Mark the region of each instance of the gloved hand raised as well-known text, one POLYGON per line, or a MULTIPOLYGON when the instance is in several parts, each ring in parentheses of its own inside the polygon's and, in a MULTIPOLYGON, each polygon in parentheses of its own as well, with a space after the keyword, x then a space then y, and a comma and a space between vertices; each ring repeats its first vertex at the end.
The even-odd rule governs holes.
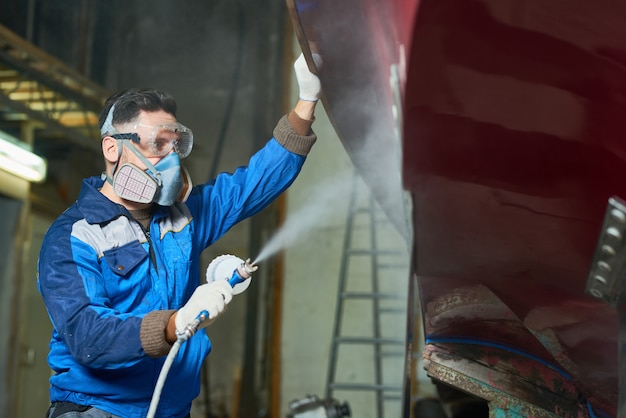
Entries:
MULTIPOLYGON (((304 56, 302 52, 294 64, 294 69, 299 88, 299 98, 306 101, 315 102, 321 97, 321 84, 318 76, 310 71, 304 56)), ((321 68, 322 63, 322 59, 319 54, 313 53, 312 56, 317 69, 321 68)))
POLYGON ((203 311, 207 311, 209 315, 208 319, 199 324, 198 329, 203 328, 209 325, 225 310, 226 306, 233 298, 233 291, 231 286, 227 280, 218 280, 213 282, 203 284, 198 286, 187 303, 177 311, 175 322, 177 332, 182 332, 188 324, 192 323, 200 314, 203 311))

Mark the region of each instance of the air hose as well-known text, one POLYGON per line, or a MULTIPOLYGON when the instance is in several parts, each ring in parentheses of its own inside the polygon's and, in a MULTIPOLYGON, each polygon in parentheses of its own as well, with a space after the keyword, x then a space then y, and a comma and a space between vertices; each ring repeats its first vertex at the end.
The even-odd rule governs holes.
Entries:
MULTIPOLYGON (((209 265, 206 274, 207 282, 211 282, 219 280, 227 280, 233 288, 233 294, 239 294, 246 290, 250 281, 251 274, 256 271, 258 267, 250 263, 250 259, 244 261, 233 255, 223 255, 215 258, 209 265)), ((201 312, 196 318, 181 331, 176 331, 177 339, 171 347, 158 377, 146 418, 154 418, 157 410, 163 388, 168 374, 175 358, 179 351, 182 344, 195 334, 200 324, 210 316, 206 310, 201 312)))

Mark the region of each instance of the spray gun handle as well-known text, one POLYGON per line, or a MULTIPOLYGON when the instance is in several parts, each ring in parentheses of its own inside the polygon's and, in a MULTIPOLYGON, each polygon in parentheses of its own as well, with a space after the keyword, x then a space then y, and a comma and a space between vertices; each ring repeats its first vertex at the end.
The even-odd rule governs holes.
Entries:
POLYGON ((239 274, 238 269, 235 269, 230 279, 228 279, 229 284, 234 288, 237 284, 244 282, 247 279, 240 276, 242 275, 239 274))
POLYGON ((196 332, 200 324, 209 317, 209 312, 206 310, 202 310, 198 315, 193 322, 189 323, 182 331, 176 331, 177 339, 182 342, 192 337, 196 332))

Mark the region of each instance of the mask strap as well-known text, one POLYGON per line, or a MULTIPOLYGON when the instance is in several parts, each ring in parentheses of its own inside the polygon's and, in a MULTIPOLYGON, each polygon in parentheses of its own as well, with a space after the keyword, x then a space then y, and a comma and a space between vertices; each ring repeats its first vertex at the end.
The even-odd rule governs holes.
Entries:
MULTIPOLYGON (((115 102, 110 108, 107 114, 107 116, 101 128, 101 137, 110 136, 114 137, 117 141, 118 147, 118 156, 117 160, 114 164, 111 173, 114 174, 117 168, 122 152, 121 146, 119 139, 123 138, 117 138, 118 134, 112 123, 115 106, 115 102)), ((101 180, 106 180, 109 184, 113 185, 112 177, 108 175, 106 171, 103 171, 101 175, 101 180)))
POLYGON ((106 180, 109 184, 113 185, 113 181, 112 177, 116 171, 117 168, 122 154, 123 140, 119 139, 116 138, 117 145, 118 149, 118 157, 112 168, 111 172, 111 176, 109 176, 105 171, 101 174, 101 178, 102 180, 106 180))
MULTIPOLYGON (((133 136, 138 138, 137 134, 122 134, 111 136, 116 139, 118 146, 118 157, 116 162, 115 162, 111 172, 113 176, 115 172, 119 163, 122 153, 122 147, 126 146, 126 148, 130 150, 144 163, 148 170, 150 175, 154 178, 158 186, 162 186, 161 174, 150 161, 146 158, 131 144, 129 144, 129 139, 125 139, 129 136, 133 136), (123 139, 115 138, 118 136, 123 136, 123 139)), ((108 181, 112 186, 113 182, 112 177, 103 172, 101 176, 102 179, 108 181)))
MULTIPOLYGON (((129 143, 130 141, 126 139, 122 139, 117 141, 122 142, 126 147, 126 148, 131 150, 145 165, 150 174, 156 181, 158 186, 162 186, 161 174, 150 161, 141 154, 133 145, 129 143)), ((118 159, 119 162, 119 156, 118 159)))

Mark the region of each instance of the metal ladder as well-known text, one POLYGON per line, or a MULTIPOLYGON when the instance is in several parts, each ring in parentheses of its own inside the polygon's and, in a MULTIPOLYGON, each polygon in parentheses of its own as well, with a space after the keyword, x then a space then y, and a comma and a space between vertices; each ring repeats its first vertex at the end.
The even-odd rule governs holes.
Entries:
MULTIPOLYGON (((331 399, 336 391, 362 398, 357 404, 362 405, 363 400, 375 410, 377 418, 385 418, 385 403, 391 401, 401 404, 406 341, 408 262, 408 251, 405 242, 397 233, 382 211, 367 191, 367 187, 355 173, 353 177, 341 260, 330 356, 326 384, 326 398, 331 399), (362 364, 350 367, 358 353, 364 354, 364 350, 372 350, 372 365, 362 364), (350 305, 360 303, 361 314, 371 310, 371 320, 359 314, 359 308, 350 305)), ((398 413, 389 413, 388 417, 398 417, 398 413)), ((356 403, 348 398, 353 408, 356 403)))

